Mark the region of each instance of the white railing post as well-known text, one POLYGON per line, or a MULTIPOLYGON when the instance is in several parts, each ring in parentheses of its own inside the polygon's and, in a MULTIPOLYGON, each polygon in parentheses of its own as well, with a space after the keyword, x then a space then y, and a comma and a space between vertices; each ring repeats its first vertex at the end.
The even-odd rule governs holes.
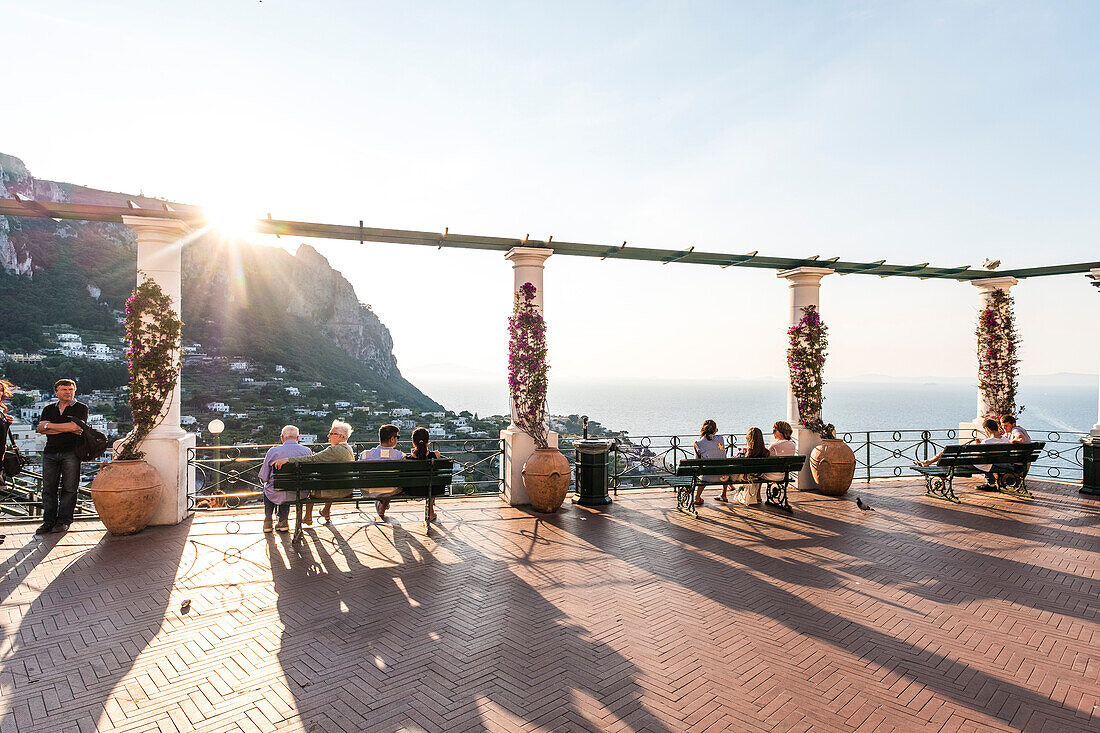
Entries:
MULTIPOLYGON (((510 404, 512 423, 500 433, 504 443, 504 452, 501 463, 501 476, 505 501, 514 506, 530 504, 522 479, 523 465, 535 450, 534 440, 516 426, 516 410, 514 404, 510 404)), ((540 247, 514 247, 505 256, 513 265, 514 281, 513 292, 518 292, 521 286, 529 282, 536 287, 535 305, 542 311, 544 307, 544 292, 543 277, 545 260, 553 254, 553 249, 540 247)), ((558 433, 549 432, 548 445, 557 448, 558 433)))
MULTIPOLYGON (((811 304, 820 310, 820 280, 835 271, 831 269, 820 267, 800 267, 779 272, 777 276, 788 281, 790 294, 790 305, 789 322, 791 327, 797 326, 803 316, 803 309, 811 304)), ((793 427, 799 455, 809 456, 812 451, 820 442, 820 435, 805 428, 799 411, 796 397, 788 376, 788 399, 787 420, 793 427)), ((812 490, 816 488, 813 479, 808 458, 798 477, 797 486, 799 490, 812 490)), ((807 414, 807 418, 815 417, 807 414)))

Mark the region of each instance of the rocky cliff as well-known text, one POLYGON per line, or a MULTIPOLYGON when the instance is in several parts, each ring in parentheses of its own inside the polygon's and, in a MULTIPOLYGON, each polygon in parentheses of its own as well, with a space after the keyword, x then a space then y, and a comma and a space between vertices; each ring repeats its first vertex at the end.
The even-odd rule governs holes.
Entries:
MULTIPOLYGON (((306 378, 338 383, 357 382, 381 396, 399 400, 413 407, 439 407, 402 377, 392 352, 393 343, 389 330, 368 307, 360 303, 351 284, 312 247, 302 244, 294 255, 282 249, 226 240, 208 233, 185 247, 183 266, 183 314, 185 340, 200 343, 208 353, 246 357, 257 362, 278 363, 306 378)), ((122 333, 115 319, 135 281, 135 239, 131 230, 120 224, 0 217, 0 293, 6 316, 0 320, 0 347, 27 349, 41 344, 42 326, 64 322, 77 327, 122 333)), ((125 205, 126 200, 154 209, 163 201, 34 178, 20 159, 0 153, 0 197, 110 205, 125 205)))

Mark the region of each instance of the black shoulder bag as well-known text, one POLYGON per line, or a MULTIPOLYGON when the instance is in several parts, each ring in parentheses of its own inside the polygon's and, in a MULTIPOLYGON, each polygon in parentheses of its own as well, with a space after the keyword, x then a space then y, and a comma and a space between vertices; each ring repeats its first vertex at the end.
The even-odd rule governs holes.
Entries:
POLYGON ((14 441, 14 437, 9 426, 8 432, 8 437, 11 443, 11 450, 4 452, 2 464, 2 472, 5 477, 12 478, 18 475, 22 472, 25 461, 14 441))

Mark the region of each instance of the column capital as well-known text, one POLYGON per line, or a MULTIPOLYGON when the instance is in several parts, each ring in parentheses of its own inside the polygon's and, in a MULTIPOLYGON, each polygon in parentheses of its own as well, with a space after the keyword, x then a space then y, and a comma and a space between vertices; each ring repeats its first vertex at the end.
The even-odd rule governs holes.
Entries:
POLYGON ((816 284, 826 275, 832 274, 836 271, 830 268, 818 267, 800 267, 782 271, 777 273, 778 278, 788 280, 792 285, 799 284, 816 284))
POLYGON ((123 215, 122 220, 124 224, 135 232, 173 236, 177 237, 190 231, 189 225, 182 220, 139 216, 129 216, 123 215))
POLYGON ((1003 276, 1001 277, 986 278, 971 280, 970 283, 979 289, 982 293, 987 293, 997 289, 1007 291, 1012 287, 1018 284, 1018 279, 1011 276, 1003 276))
POLYGON ((551 256, 554 252, 552 248, 544 247, 514 247, 508 251, 505 255, 506 260, 512 261, 514 267, 542 267, 545 260, 551 256))

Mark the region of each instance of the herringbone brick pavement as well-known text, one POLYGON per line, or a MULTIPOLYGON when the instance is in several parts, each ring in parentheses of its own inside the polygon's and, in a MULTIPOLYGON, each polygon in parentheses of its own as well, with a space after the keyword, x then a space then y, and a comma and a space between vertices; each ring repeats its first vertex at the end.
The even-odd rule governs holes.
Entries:
POLYGON ((299 550, 284 536, 261 535, 257 513, 204 515, 176 528, 153 528, 131 538, 110 538, 94 523, 77 524, 68 535, 34 538, 31 526, 8 527, 0 553, 0 733, 55 731, 618 731, 893 730, 906 731, 1100 731, 1100 505, 1065 485, 1039 485, 1033 502, 965 491, 962 506, 925 498, 916 482, 860 483, 842 500, 794 492, 795 516, 707 503, 696 521, 675 512, 669 492, 624 495, 604 512, 568 506, 554 516, 533 515, 484 499, 443 504, 441 525, 426 537, 415 507, 395 507, 388 524, 352 511, 336 514, 336 525, 312 529, 299 550), (851 500, 858 493, 877 511, 860 514, 851 500))

